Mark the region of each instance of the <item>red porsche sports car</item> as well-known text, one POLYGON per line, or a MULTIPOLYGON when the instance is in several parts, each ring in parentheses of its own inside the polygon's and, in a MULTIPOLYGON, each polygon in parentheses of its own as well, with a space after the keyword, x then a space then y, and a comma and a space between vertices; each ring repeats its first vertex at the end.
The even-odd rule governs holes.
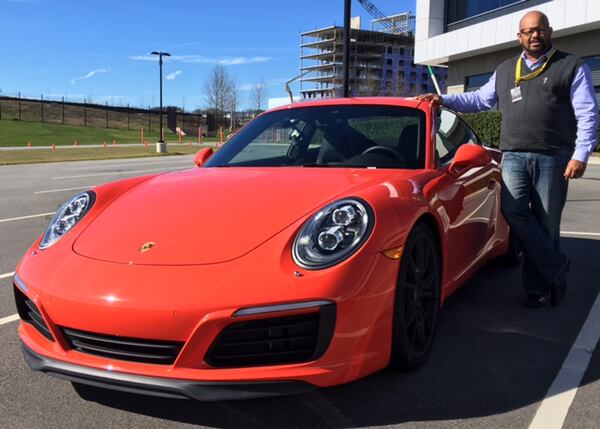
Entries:
POLYGON ((249 123, 213 155, 210 148, 199 151, 190 170, 127 179, 99 186, 77 195, 60 207, 44 232, 19 263, 14 278, 14 292, 21 321, 19 331, 25 358, 30 367, 74 382, 154 395, 212 400, 285 394, 349 382, 390 365, 410 370, 424 364, 432 348, 439 309, 445 299, 489 259, 512 252, 508 228, 500 212, 501 153, 482 146, 477 136, 456 113, 414 100, 390 98, 353 98, 299 103, 268 111, 249 123))

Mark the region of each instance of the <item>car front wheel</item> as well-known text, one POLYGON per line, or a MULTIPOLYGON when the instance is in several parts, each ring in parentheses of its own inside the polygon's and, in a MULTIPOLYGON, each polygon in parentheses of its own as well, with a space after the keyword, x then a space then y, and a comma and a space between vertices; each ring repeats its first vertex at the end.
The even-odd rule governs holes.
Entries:
POLYGON ((412 231, 405 246, 400 267, 396 290, 392 339, 392 352, 390 362, 391 367, 407 370, 416 369, 425 363, 430 353, 434 338, 440 304, 441 268, 439 249, 431 230, 425 223, 419 223, 412 231))

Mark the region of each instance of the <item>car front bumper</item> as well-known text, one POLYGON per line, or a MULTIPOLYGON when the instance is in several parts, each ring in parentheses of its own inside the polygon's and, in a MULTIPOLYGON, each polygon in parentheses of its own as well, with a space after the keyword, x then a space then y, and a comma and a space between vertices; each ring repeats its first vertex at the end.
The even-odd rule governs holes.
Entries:
POLYGON ((231 382, 202 382, 191 380, 185 380, 150 377, 92 368, 54 360, 40 355, 28 348, 25 344, 21 342, 24 358, 31 369, 74 382, 104 388, 132 393, 171 398, 193 399, 204 401, 212 401, 257 398, 303 393, 313 390, 317 387, 302 381, 231 382))

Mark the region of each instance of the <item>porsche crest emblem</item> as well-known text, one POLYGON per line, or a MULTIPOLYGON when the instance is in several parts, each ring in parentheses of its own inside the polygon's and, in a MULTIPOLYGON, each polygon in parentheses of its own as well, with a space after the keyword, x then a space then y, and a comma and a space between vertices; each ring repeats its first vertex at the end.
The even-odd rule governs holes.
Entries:
POLYGON ((145 243, 141 246, 137 249, 140 253, 144 253, 148 251, 156 245, 154 242, 149 242, 145 243))

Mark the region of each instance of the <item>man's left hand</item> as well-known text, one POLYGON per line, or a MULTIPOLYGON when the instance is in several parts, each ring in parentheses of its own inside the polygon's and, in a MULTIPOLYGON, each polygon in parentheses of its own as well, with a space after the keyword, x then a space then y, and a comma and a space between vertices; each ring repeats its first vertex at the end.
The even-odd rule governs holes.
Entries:
POLYGON ((586 163, 573 159, 569 161, 564 173, 565 180, 574 179, 579 178, 583 176, 586 168, 586 163))

